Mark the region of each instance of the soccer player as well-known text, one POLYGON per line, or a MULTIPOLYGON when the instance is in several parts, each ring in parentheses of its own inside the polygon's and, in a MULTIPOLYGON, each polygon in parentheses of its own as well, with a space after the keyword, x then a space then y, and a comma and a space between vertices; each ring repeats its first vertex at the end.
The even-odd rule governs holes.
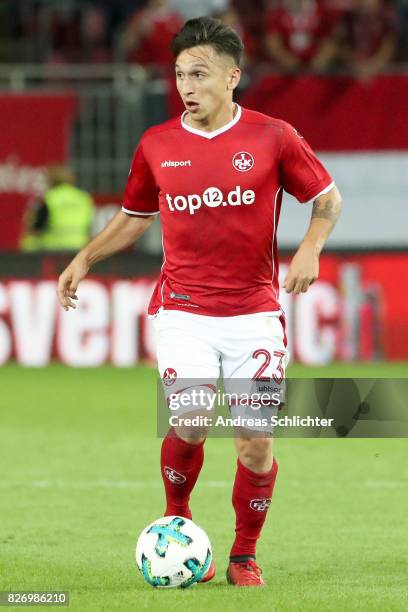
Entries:
MULTIPOLYGON (((221 370, 224 380, 279 381, 283 378, 288 356, 286 345, 283 313, 278 302, 278 265, 276 235, 283 190, 293 194, 301 203, 313 201, 312 217, 308 230, 290 264, 284 285, 287 292, 304 293, 318 276, 319 255, 337 219, 341 205, 341 197, 331 178, 302 136, 290 125, 280 120, 242 108, 232 100, 241 75, 242 42, 234 31, 208 16, 188 21, 172 42, 177 86, 186 110, 183 115, 147 130, 142 137, 133 159, 122 208, 104 230, 79 253, 59 278, 58 295, 64 309, 75 308, 78 284, 94 263, 130 245, 142 235, 160 214, 163 232, 164 264, 148 310, 157 330, 158 367, 166 389, 181 392, 186 379, 196 380, 211 393, 221 370)), ((238 457, 232 500, 236 516, 235 537, 231 550, 227 573, 228 583, 239 586, 262 586, 264 582, 256 558, 256 545, 270 505, 278 467, 273 455, 271 432, 248 426, 240 430, 234 439, 238 457)), ((185 428, 182 423, 169 431, 162 444, 161 468, 166 497, 166 515, 179 515, 191 518, 189 500, 203 463, 206 428, 185 428)), ((213 564, 203 580, 211 579, 215 572, 213 564)), ((238 414, 239 405, 231 405, 232 414, 238 414)))

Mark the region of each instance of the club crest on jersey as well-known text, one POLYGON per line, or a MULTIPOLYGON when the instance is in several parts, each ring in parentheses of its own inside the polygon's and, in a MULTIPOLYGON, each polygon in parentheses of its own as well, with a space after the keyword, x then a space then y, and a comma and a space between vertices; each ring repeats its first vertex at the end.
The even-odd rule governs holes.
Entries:
POLYGON ((180 485, 185 483, 186 481, 186 476, 167 466, 165 466, 164 469, 164 473, 167 479, 174 484, 178 484, 180 485))
POLYGON ((252 169, 254 165, 254 158, 250 153, 246 152, 238 152, 233 158, 232 162, 235 169, 241 172, 246 172, 252 169))
POLYGON ((254 499, 250 501, 250 508, 259 512, 263 512, 263 511, 267 510, 271 503, 271 498, 264 498, 260 499, 254 499))
POLYGON ((163 381, 165 386, 171 386, 177 379, 177 373, 175 369, 171 368, 167 368, 164 372, 163 377, 163 381))

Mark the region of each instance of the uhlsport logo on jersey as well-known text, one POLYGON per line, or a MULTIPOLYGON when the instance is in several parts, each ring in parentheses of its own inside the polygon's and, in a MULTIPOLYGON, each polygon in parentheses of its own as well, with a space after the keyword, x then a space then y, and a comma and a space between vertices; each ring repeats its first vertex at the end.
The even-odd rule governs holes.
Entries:
POLYGON ((246 152, 238 152, 233 158, 232 162, 235 169, 241 172, 246 172, 252 169, 254 165, 254 158, 250 153, 246 152))
POLYGON ((250 205, 254 204, 256 198, 254 190, 246 190, 242 191, 241 187, 237 186, 236 188, 227 193, 225 198, 222 191, 216 187, 210 187, 205 190, 202 195, 196 194, 191 194, 184 196, 179 195, 175 196, 165 195, 170 211, 172 212, 188 210, 191 215, 194 215, 197 210, 200 209, 203 204, 210 208, 233 206, 250 205))
POLYGON ((262 498, 260 499, 254 499, 250 501, 250 508, 256 511, 261 512, 267 510, 271 503, 271 498, 262 498))
POLYGON ((167 160, 161 163, 161 167, 165 168, 166 167, 175 167, 173 168, 182 167, 189 167, 193 166, 191 160, 179 160, 181 161, 173 160, 167 160))
POLYGON ((178 484, 180 485, 185 483, 186 481, 186 476, 167 466, 164 466, 164 473, 168 480, 174 484, 178 484))
POLYGON ((171 386, 176 381, 177 377, 177 373, 175 369, 171 368, 167 368, 164 372, 163 377, 163 381, 166 386, 171 386))

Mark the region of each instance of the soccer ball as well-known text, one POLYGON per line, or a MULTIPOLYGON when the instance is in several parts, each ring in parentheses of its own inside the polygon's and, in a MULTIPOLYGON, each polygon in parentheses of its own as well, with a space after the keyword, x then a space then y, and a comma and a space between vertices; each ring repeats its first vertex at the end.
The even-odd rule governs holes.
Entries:
POLYGON ((186 588, 198 582, 206 573, 211 563, 212 557, 211 545, 208 537, 205 532, 192 521, 186 518, 177 516, 166 516, 155 521, 145 528, 139 536, 136 547, 136 562, 145 581, 152 586, 168 588, 177 587, 186 588))

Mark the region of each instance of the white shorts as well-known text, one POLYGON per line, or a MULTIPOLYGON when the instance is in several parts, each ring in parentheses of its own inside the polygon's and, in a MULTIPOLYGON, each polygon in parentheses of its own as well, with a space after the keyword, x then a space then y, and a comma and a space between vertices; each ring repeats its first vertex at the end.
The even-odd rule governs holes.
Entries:
MULTIPOLYGON (((159 374, 163 381, 166 397, 192 386, 215 390, 218 378, 223 378, 225 392, 237 393, 253 392, 255 380, 259 389, 266 389, 270 382, 276 390, 276 384, 284 384, 285 372, 289 357, 287 349, 283 315, 259 313, 229 317, 217 317, 200 315, 173 310, 160 310, 153 320, 157 335, 157 353, 159 374)), ((243 408, 230 404, 232 417, 243 408)), ((270 407, 265 413, 271 414, 270 407)))

